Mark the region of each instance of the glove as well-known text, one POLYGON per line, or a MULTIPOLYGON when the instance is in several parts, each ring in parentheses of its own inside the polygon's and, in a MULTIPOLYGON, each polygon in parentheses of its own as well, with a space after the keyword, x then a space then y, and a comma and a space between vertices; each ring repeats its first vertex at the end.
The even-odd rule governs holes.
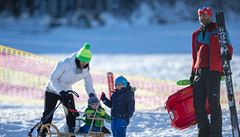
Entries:
POLYGON ((101 99, 102 101, 106 99, 106 96, 104 92, 103 91, 100 97, 100 101, 101 99))
POLYGON ((232 55, 228 50, 227 55, 227 59, 230 60, 232 59, 232 55))
POLYGON ((60 94, 60 99, 64 105, 65 104, 68 103, 69 99, 68 100, 69 93, 65 91, 61 91, 60 94))
POLYGON ((63 105, 68 109, 73 108, 72 105, 72 103, 70 99, 71 97, 68 91, 61 91, 60 94, 60 99, 63 105))
POLYGON ((76 117, 80 116, 79 112, 74 108, 73 109, 69 109, 69 113, 70 112, 76 117))
POLYGON ((195 75, 196 74, 192 73, 189 80, 190 80, 192 86, 193 82, 194 84, 195 75))
POLYGON ((137 88, 135 87, 131 87, 131 91, 134 92, 135 92, 137 88))

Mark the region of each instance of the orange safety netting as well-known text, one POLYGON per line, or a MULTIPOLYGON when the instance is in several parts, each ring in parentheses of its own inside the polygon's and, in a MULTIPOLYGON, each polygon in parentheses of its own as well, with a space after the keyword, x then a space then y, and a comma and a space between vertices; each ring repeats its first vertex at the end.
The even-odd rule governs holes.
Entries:
MULTIPOLYGON (((26 103, 29 104, 29 102, 33 103, 38 102, 43 102, 44 94, 44 89, 52 70, 57 62, 57 60, 52 59, 48 57, 44 57, 36 55, 31 53, 0 45, 0 103, 3 102, 26 103)), ((136 107, 137 110, 152 110, 156 109, 163 108, 168 97, 168 96, 172 94, 183 87, 176 86, 175 82, 162 80, 143 77, 130 76, 123 74, 128 79, 130 83, 138 89, 135 93, 136 107)), ((103 90, 106 94, 108 91, 107 72, 101 72, 91 69, 92 79, 93 77, 94 88, 99 96, 103 90)), ((75 91, 77 91, 81 98, 75 98, 76 102, 80 104, 86 104, 88 98, 83 85, 82 82, 78 82, 73 86, 75 91)), ((222 88, 221 104, 227 104, 227 97, 226 93, 225 88, 222 88)), ((235 94, 236 103, 238 106, 240 99, 239 88, 235 94)), ((225 83, 221 85, 225 85, 225 83)))

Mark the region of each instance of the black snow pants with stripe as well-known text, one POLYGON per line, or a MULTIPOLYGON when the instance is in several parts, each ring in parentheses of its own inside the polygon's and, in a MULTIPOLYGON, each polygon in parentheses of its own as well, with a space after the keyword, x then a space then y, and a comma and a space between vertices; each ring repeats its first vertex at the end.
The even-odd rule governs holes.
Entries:
POLYGON ((211 71, 207 68, 197 69, 195 80, 194 78, 193 90, 194 102, 194 107, 196 115, 196 117, 198 125, 198 137, 222 137, 222 114, 220 102, 220 81, 221 73, 216 71, 211 71), (210 119, 209 121, 208 116, 205 107, 207 97, 208 101, 210 113, 210 119))
MULTIPOLYGON (((44 106, 44 110, 43 115, 41 119, 41 120, 45 120, 43 122, 43 124, 50 123, 51 123, 53 118, 53 114, 46 120, 43 119, 45 119, 47 115, 53 111, 57 104, 58 100, 60 100, 60 96, 51 92, 46 91, 45 93, 44 106)), ((69 132, 73 132, 75 127, 75 123, 76 117, 70 112, 68 110, 65 106, 63 106, 66 117, 66 119, 68 127, 69 132)), ((73 95, 71 94, 69 94, 68 97, 70 103, 68 104, 72 106, 70 107, 75 109, 75 105, 73 95)), ((47 131, 45 130, 44 129, 42 133, 40 133, 42 137, 43 137, 47 136, 45 135, 47 131)), ((38 130, 39 133, 40 129, 40 127, 38 130)))

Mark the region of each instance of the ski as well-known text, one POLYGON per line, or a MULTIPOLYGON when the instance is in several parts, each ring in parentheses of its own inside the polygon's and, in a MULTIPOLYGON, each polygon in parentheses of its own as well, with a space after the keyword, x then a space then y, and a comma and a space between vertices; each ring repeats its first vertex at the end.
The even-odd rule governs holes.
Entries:
POLYGON ((237 114, 233 88, 232 78, 231 73, 232 75, 230 64, 229 58, 228 60, 227 55, 227 51, 228 39, 229 41, 228 36, 225 25, 224 13, 221 10, 220 12, 216 12, 216 22, 218 27, 219 41, 221 48, 221 53, 223 64, 224 73, 226 85, 227 90, 228 102, 230 111, 230 115, 232 128, 232 132, 234 137, 238 137, 240 136, 239 131, 238 119, 237 114))

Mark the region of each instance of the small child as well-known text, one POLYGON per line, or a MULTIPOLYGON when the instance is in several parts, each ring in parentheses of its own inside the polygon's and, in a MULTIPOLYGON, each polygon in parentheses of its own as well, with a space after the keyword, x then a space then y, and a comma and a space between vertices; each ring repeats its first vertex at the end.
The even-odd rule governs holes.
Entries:
POLYGON ((111 117, 106 113, 105 109, 100 106, 100 103, 97 97, 95 95, 94 97, 90 97, 88 100, 88 108, 85 109, 83 118, 84 124, 84 126, 80 127, 79 132, 82 133, 88 133, 89 131, 90 130, 94 132, 103 132, 105 134, 110 134, 110 131, 104 126, 104 122, 103 120, 105 120, 108 122, 111 122, 111 117), (94 114, 96 119, 94 119, 93 124, 91 130, 90 128, 92 121, 94 117, 94 114), (99 119, 104 119, 102 120, 99 119), (96 115, 95 113, 96 111, 96 115))
POLYGON ((111 127, 113 135, 113 137, 126 137, 126 130, 129 123, 129 121, 133 114, 135 110, 135 103, 134 96, 134 92, 136 89, 131 87, 129 81, 128 83, 127 79, 122 76, 120 76, 115 79, 115 87, 116 87, 115 91, 111 97, 109 101, 108 97, 107 99, 105 93, 103 92, 100 98, 103 102, 104 104, 110 108, 111 108, 111 114, 112 120, 111 127))

